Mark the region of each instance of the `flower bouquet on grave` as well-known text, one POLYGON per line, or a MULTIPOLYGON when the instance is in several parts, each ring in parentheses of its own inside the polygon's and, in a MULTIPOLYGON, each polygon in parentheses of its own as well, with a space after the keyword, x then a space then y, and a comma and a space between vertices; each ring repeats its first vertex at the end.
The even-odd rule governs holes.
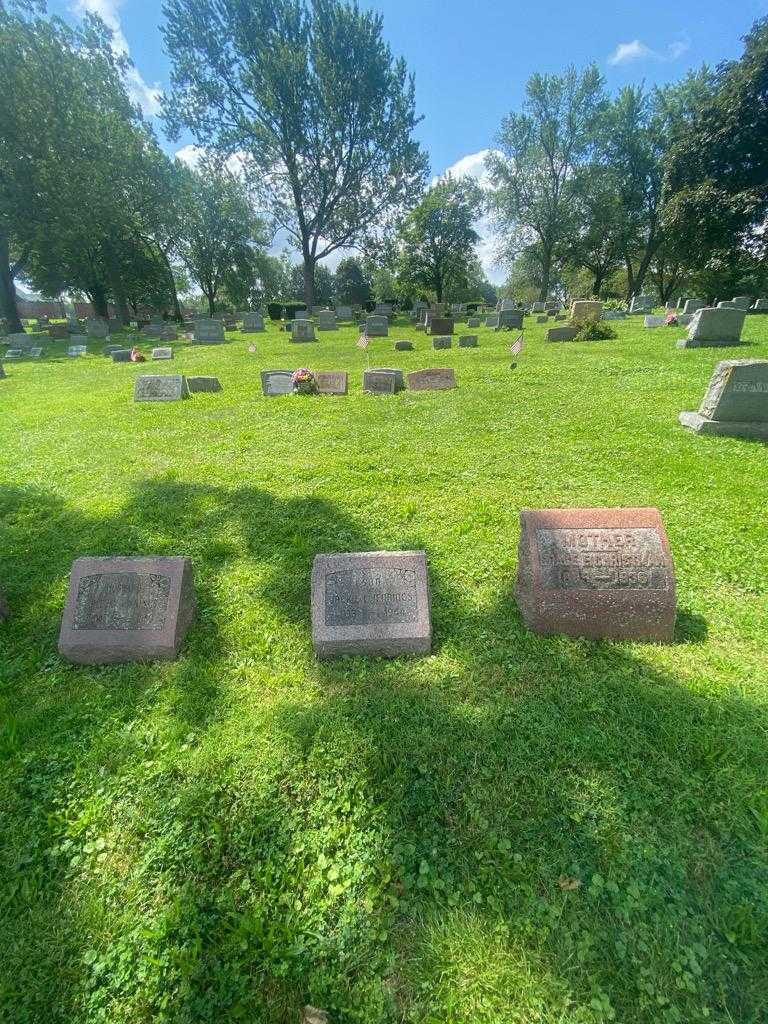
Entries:
POLYGON ((304 368, 299 368, 293 372, 292 378, 294 394, 305 395, 315 395, 317 392, 315 378, 311 370, 304 368))
POLYGON ((678 326, 678 317, 676 313, 668 313, 665 319, 665 326, 678 326))

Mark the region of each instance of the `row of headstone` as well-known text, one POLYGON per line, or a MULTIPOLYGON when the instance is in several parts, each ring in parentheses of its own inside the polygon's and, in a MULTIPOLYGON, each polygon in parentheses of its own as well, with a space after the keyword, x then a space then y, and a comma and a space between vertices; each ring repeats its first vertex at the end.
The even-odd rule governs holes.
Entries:
MULTIPOLYGON (((363 391, 376 395, 395 394, 407 388, 413 391, 453 389, 457 386, 454 371, 450 368, 432 368, 411 372, 405 377, 402 369, 384 368, 369 368, 363 372, 363 391)), ((261 371, 262 392, 267 397, 290 395, 295 391, 293 371, 285 369, 261 371)), ((348 375, 346 371, 316 371, 314 377, 317 394, 342 396, 348 394, 348 375)))
MULTIPOLYGON (((595 508, 522 510, 515 597, 525 626, 536 634, 667 643, 673 639, 676 613, 676 580, 670 545, 658 510, 650 508, 595 508)), ((196 617, 197 605, 191 560, 185 557, 79 557, 72 566, 57 649, 68 661, 87 665, 175 659, 196 617)), ((310 597, 313 647, 317 657, 425 655, 432 651, 431 597, 426 552, 420 550, 317 554, 313 560, 310 597)))

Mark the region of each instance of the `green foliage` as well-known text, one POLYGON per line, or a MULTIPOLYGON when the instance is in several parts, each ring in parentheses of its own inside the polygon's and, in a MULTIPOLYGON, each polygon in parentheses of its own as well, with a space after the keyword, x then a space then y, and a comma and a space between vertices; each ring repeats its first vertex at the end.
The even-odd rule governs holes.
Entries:
POLYGON ((768 213, 768 157, 764 143, 768 128, 768 17, 756 22, 745 39, 745 49, 741 59, 723 63, 717 70, 712 91, 698 107, 690 131, 677 140, 667 167, 665 217, 670 229, 691 248, 731 252, 739 236, 747 235, 755 249, 765 252, 764 222, 768 213))
POLYGON ((366 276, 360 261, 353 257, 346 257, 339 262, 335 274, 335 284, 334 288, 336 299, 340 304, 351 305, 361 305, 370 300, 372 291, 370 281, 366 276))
POLYGON ((474 247, 480 239, 473 226, 478 217, 482 201, 481 192, 475 182, 468 178, 454 179, 450 176, 436 182, 403 222, 399 237, 399 259, 397 271, 400 287, 406 289, 421 289, 433 294, 438 302, 442 301, 448 289, 467 287, 474 256, 474 247))
MULTIPOLYGON (((695 438, 676 425, 679 410, 696 408, 713 368, 712 350, 675 350, 673 332, 645 331, 637 320, 619 322, 614 341, 552 346, 529 317, 523 354, 510 372, 509 339, 481 326, 478 349, 436 351, 408 324, 398 320, 389 339, 372 340, 370 361, 399 367, 453 366, 460 386, 454 391, 373 398, 360 390, 366 355, 355 348, 356 326, 344 327, 314 346, 291 346, 277 324, 255 338, 230 333, 228 346, 175 345, 174 372, 218 375, 225 390, 177 404, 133 405, 133 379, 148 368, 108 362, 97 353, 67 362, 64 342, 51 343, 42 362, 7 365, 0 420, 0 579, 14 616, 0 627, 0 1021, 4 1024, 283 1024, 297 1021, 306 1002, 329 1011, 333 1024, 510 1023, 763 1024, 767 991, 768 691, 768 549, 764 543, 768 464, 763 446, 733 438, 695 438), (675 643, 665 646, 535 636, 524 628, 513 598, 520 507, 658 505, 665 521, 677 567, 679 611, 675 643), (193 562, 200 612, 175 663, 76 668, 60 660, 55 645, 71 562, 83 554, 188 554, 193 562), (319 552, 426 548, 430 567, 435 644, 429 659, 315 661, 311 647, 308 579, 319 552), (259 368, 293 365, 350 370, 350 395, 342 399, 264 399, 257 395, 259 368), (392 352, 395 329, 416 351, 392 352)), ((744 327, 751 357, 768 358, 765 319, 751 316, 744 327)))
POLYGON ((607 322, 590 318, 586 318, 576 321, 572 321, 571 325, 577 329, 576 341, 584 341, 614 339, 618 337, 616 330, 607 322))
POLYGON ((200 144, 223 155, 244 152, 251 185, 299 250, 308 275, 306 301, 312 304, 311 279, 316 264, 339 248, 350 245, 410 207, 420 192, 428 164, 412 134, 416 124, 414 83, 402 59, 394 59, 382 36, 382 16, 336 0, 318 0, 310 5, 298 0, 165 0, 165 44, 173 62, 171 93, 166 104, 166 121, 171 134, 186 126, 200 144))

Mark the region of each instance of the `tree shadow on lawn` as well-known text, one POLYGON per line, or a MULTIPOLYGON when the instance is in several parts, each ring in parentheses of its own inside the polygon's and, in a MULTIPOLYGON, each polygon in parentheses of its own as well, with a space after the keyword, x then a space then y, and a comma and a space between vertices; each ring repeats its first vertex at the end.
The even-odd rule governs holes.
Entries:
MULTIPOLYGON (((74 670, 66 725, 48 745, 50 796, 58 795, 75 773, 68 751, 76 744, 93 772, 110 746, 120 746, 126 723, 149 716, 167 689, 163 711, 215 755, 224 718, 217 678, 248 637, 229 638, 216 576, 229 559, 245 556, 250 595, 273 612, 280 635, 261 657, 298 658, 306 681, 299 695, 287 687, 258 725, 243 721, 249 742, 182 772, 177 764, 138 784, 145 835, 158 835, 170 818, 180 826, 176 842, 145 867, 138 890, 158 894, 150 912, 129 903, 103 953, 105 962, 155 963, 156 989, 138 971, 135 994, 110 987, 111 967, 95 988, 152 1018, 171 990, 177 1020, 219 1020, 224 1013, 274 1023, 293 1020, 305 1000, 332 1010, 334 1024, 355 1020, 446 1019, 471 1019, 473 990, 502 1013, 531 992, 547 1016, 607 994, 621 1020, 656 1021, 664 999, 695 1020, 704 1002, 718 1019, 752 1020, 759 996, 760 931, 768 916, 761 898, 760 767, 768 754, 762 710, 740 696, 712 689, 708 697, 654 666, 642 647, 528 634, 508 592, 486 607, 431 565, 436 657, 419 660, 351 659, 316 665, 311 652, 309 577, 314 554, 377 548, 361 526, 322 498, 281 499, 255 488, 226 489, 155 480, 142 486, 127 507, 102 522, 72 515, 53 499, 34 509, 35 534, 53 550, 9 596, 45 602, 52 575, 65 576, 77 554, 184 553, 192 556, 201 610, 178 664, 152 689, 153 668, 74 670), (480 939, 476 951, 466 951, 469 921, 480 939), (683 988, 674 964, 687 963, 683 988)), ((28 929, 2 967, 12 987, 14 964, 39 957, 40 971, 60 972, 61 1021, 82 996, 83 980, 70 975, 85 953, 81 934, 69 938, 68 961, 28 929)), ((18 801, 36 825, 42 859, 61 837, 44 822, 52 800, 26 786, 24 766, 19 768, 18 801)), ((701 617, 686 612, 678 632, 680 657, 704 637, 701 617)), ((43 885, 40 900, 61 900, 71 889, 65 869, 43 885)), ((32 741, 45 716, 65 714, 54 696, 24 728, 32 741)), ((427 547, 418 535, 401 538, 400 549, 427 547)))

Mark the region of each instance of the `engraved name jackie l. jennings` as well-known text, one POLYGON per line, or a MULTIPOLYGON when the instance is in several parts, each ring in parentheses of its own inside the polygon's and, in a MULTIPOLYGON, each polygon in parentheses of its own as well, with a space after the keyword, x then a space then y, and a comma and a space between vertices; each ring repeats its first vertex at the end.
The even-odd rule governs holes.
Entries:
POLYGON ((406 623, 416 621, 418 616, 416 576, 415 570, 385 567, 376 569, 364 568, 343 570, 327 574, 325 581, 325 612, 326 624, 330 626, 340 626, 406 623))
POLYGON ((572 529, 536 530, 543 587, 550 589, 564 589, 618 590, 629 589, 667 590, 669 586, 668 567, 657 530, 651 528, 597 528, 593 529, 572 529))

